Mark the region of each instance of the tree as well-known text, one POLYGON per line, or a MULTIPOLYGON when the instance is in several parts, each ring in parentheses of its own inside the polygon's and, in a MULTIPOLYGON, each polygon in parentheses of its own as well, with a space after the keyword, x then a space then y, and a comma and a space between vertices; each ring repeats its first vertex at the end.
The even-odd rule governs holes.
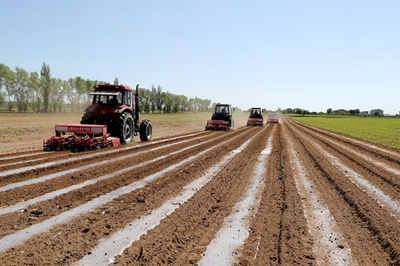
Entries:
POLYGON ((157 87, 157 90, 155 96, 156 106, 159 112, 160 114, 162 109, 163 108, 164 102, 162 91, 162 88, 159 84, 157 87))
POLYGON ((15 100, 16 98, 18 112, 24 111, 24 114, 27 110, 28 105, 31 93, 28 87, 29 77, 29 73, 25 70, 21 68, 17 67, 16 66, 15 79, 15 100))
POLYGON ((186 112, 188 110, 188 106, 189 104, 187 96, 183 95, 180 95, 180 112, 186 112))
POLYGON ((350 109, 349 112, 351 115, 359 115, 360 114, 360 110, 358 109, 350 109))
POLYGON ((51 78, 50 67, 44 62, 42 66, 41 73, 41 80, 42 92, 43 104, 46 112, 48 111, 49 107, 49 97, 51 90, 51 78))
POLYGON ((71 112, 73 113, 79 108, 78 105, 78 92, 76 88, 76 79, 74 78, 69 78, 68 81, 68 86, 64 86, 68 89, 66 89, 67 97, 71 105, 71 112))
POLYGON ((63 85, 63 81, 60 79, 58 79, 52 78, 52 89, 50 97, 51 109, 52 112, 54 113, 58 112, 57 111, 61 113, 64 101, 63 99, 65 94, 63 85))
POLYGON ((7 66, 3 64, 0 64, 0 89, 4 88, 5 92, 5 96, 3 97, 7 98, 8 107, 8 111, 11 112, 12 111, 13 103, 13 98, 15 93, 14 78, 14 72, 7 66))
POLYGON ((208 111, 209 107, 211 104, 211 100, 207 99, 199 99, 199 97, 197 101, 198 103, 198 111, 200 112, 204 112, 208 111))
POLYGON ((41 91, 40 81, 39 74, 36 72, 31 72, 29 76, 28 87, 31 92, 31 100, 32 110, 35 111, 39 111, 41 107, 42 100, 40 96, 42 94, 41 91))
POLYGON ((327 109, 327 113, 326 111, 327 115, 331 115, 333 113, 332 108, 327 109))
POLYGON ((93 81, 88 79, 86 79, 85 84, 85 93, 83 95, 83 101, 85 108, 91 103, 91 99, 90 94, 93 90, 94 85, 97 84, 98 81, 97 80, 93 81))
POLYGON ((164 103, 164 113, 171 113, 173 104, 173 95, 168 91, 165 93, 163 93, 164 103))
POLYGON ((151 104, 151 92, 147 89, 143 88, 139 88, 139 99, 140 111, 142 111, 148 113, 150 112, 151 104))
POLYGON ((0 106, 2 106, 5 102, 5 94, 0 88, 0 106))
POLYGON ((86 89, 86 81, 82 78, 78 76, 78 77, 75 78, 75 86, 77 93, 77 111, 80 112, 81 110, 82 109, 86 107, 82 106, 81 107, 82 102, 82 98, 84 97, 86 89))
POLYGON ((157 92, 155 87, 154 86, 153 84, 152 87, 150 100, 151 102, 151 110, 153 114, 157 106, 156 97, 157 92))
POLYGON ((303 110, 300 108, 295 108, 294 111, 295 114, 303 114, 303 110))
POLYGON ((71 91, 70 87, 70 84, 67 80, 63 80, 62 83, 63 91, 64 93, 67 97, 69 100, 68 93, 69 92, 71 91))

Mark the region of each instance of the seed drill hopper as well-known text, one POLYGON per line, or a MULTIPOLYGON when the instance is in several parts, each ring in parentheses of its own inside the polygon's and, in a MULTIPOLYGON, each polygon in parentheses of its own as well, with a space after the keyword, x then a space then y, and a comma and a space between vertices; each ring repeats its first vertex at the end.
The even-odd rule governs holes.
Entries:
POLYGON ((107 125, 93 125, 71 124, 55 124, 55 136, 43 142, 44 150, 47 151, 51 151, 70 150, 76 152, 103 148, 117 146, 120 144, 120 139, 115 137, 111 137, 107 132, 107 125))

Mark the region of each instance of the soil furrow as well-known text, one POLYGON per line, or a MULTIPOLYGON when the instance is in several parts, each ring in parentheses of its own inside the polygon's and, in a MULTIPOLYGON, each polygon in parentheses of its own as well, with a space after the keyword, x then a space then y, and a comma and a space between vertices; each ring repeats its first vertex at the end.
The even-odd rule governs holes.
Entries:
POLYGON ((380 160, 384 160, 388 163, 390 163, 394 166, 398 166, 400 163, 400 158, 399 151, 394 149, 389 149, 391 148, 381 146, 377 144, 364 141, 332 132, 314 127, 302 123, 294 122, 291 118, 286 118, 287 121, 288 119, 291 123, 295 123, 300 126, 297 128, 307 129, 312 132, 321 134, 331 139, 333 139, 337 142, 341 142, 344 145, 351 146, 351 149, 358 151, 357 153, 362 154, 368 154, 376 159, 380 160))
POLYGON ((366 155, 362 154, 358 155, 354 150, 349 150, 353 147, 347 148, 341 143, 335 143, 335 140, 332 140, 327 137, 323 137, 319 134, 316 134, 310 130, 302 131, 310 136, 313 140, 317 140, 322 143, 325 148, 330 150, 331 152, 344 159, 350 167, 356 170, 361 174, 366 177, 371 177, 384 181, 387 185, 388 190, 395 188, 399 193, 400 189, 400 175, 395 174, 391 171, 400 172, 399 164, 395 164, 387 165, 387 161, 380 164, 379 161, 381 161, 375 155, 372 159, 366 160, 366 155), (392 170, 388 169, 390 166, 392 170))
MULTIPOLYGON (((32 224, 35 224, 43 221, 49 217, 56 215, 91 200, 99 195, 105 194, 117 188, 138 180, 142 177, 161 171, 166 165, 170 165, 178 162, 188 157, 196 154, 208 148, 215 146, 220 140, 217 138, 210 142, 205 142, 191 150, 188 150, 183 153, 178 153, 175 155, 166 157, 165 159, 154 162, 129 172, 125 172, 121 174, 115 175, 113 173, 122 168, 135 167, 135 164, 131 165, 127 163, 122 166, 117 162, 115 167, 108 167, 105 173, 103 168, 103 175, 110 172, 110 178, 104 179, 90 185, 82 187, 78 190, 74 190, 55 197, 29 206, 23 209, 19 212, 14 212, 1 216, 9 222, 0 228, 0 236, 3 236, 32 224), (17 223, 18 227, 15 226, 17 223)), ((91 178, 96 177, 87 173, 82 173, 81 177, 91 178)), ((150 153, 150 158, 144 158, 150 160, 156 158, 155 154, 150 153)), ((6 198, 10 197, 7 190, 2 197, 6 198)), ((159 150, 157 154, 161 155, 167 152, 163 150, 159 150)), ((233 138, 236 135, 244 135, 239 131, 232 135, 233 138)), ((67 184, 72 185, 77 183, 66 180, 67 184)), ((183 144, 181 148, 186 148, 188 144, 183 144)), ((44 182, 51 185, 53 181, 44 182)), ((235 138, 228 140, 228 142, 234 141, 235 138)), ((39 187, 46 186, 39 183, 39 187)), ((173 150, 166 150, 171 153, 173 150)), ((38 189, 38 193, 42 192, 38 189)), ((81 182, 85 180, 78 180, 81 182)), ((10 193, 13 194, 12 190, 10 193)))
POLYGON ((139 241, 134 242, 131 247, 125 250, 123 255, 117 258, 116 262, 125 265, 157 265, 161 264, 186 265, 195 264, 200 258, 205 251, 207 246, 214 237, 223 223, 224 218, 229 215, 234 205, 244 194, 248 185, 248 178, 246 178, 252 171, 254 166, 251 162, 255 161, 263 148, 269 136, 270 128, 268 128, 266 133, 264 129, 249 146, 234 158, 208 183, 183 205, 161 222, 159 226, 142 236, 139 241))
MULTIPOLYGON (((338 194, 341 196, 340 200, 345 204, 339 204, 340 208, 336 213, 337 206, 337 202, 328 201, 329 208, 333 210, 332 213, 336 220, 343 220, 343 207, 352 208, 347 212, 356 215, 357 220, 351 222, 356 226, 361 226, 370 232, 362 234, 365 242, 370 242, 374 241, 380 245, 380 252, 375 249, 376 258, 385 263, 398 262, 398 254, 399 235, 395 232, 400 232, 400 228, 398 222, 392 217, 388 211, 384 209, 376 202, 351 182, 349 178, 334 167, 327 158, 317 151, 309 141, 303 138, 295 128, 288 127, 289 131, 296 137, 299 143, 304 147, 303 151, 311 161, 307 169, 312 169, 315 173, 314 178, 314 182, 322 187, 319 191, 327 193, 327 188, 334 189, 336 193, 327 194, 325 198, 337 198, 334 194, 338 194), (382 252, 385 252, 389 258, 384 258, 382 252)), ((343 230, 349 230, 348 225, 345 220, 343 230)), ((366 254, 361 256, 361 260, 367 260, 368 256, 366 254)), ((354 231, 354 228, 349 229, 354 231)))

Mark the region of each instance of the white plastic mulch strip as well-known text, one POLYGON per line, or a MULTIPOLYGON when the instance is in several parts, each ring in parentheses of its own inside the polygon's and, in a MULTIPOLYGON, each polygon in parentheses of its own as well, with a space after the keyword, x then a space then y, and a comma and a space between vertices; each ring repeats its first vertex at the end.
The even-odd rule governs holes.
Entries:
MULTIPOLYGON (((368 157, 364 156, 363 159, 367 161, 371 164, 376 165, 385 169, 385 170, 390 172, 396 175, 400 176, 400 170, 396 169, 392 167, 387 164, 380 162, 378 162, 368 157)), ((358 145, 363 145, 383 152, 388 153, 392 155, 399 156, 399 153, 396 153, 392 151, 386 150, 382 148, 377 147, 373 145, 368 145, 360 141, 353 140, 354 142, 360 144, 358 145)), ((360 154, 349 148, 342 145, 341 146, 341 148, 345 149, 346 151, 350 153, 358 156, 360 154)), ((334 144, 338 145, 341 145, 334 141, 333 141, 318 133, 315 133, 318 135, 323 138, 327 141, 334 144)), ((317 143, 316 146, 318 146, 317 143)))
POLYGON ((129 185, 125 186, 101 196, 75 208, 62 213, 42 222, 16 232, 0 239, 0 252, 1 252, 21 244, 35 235, 48 231, 53 227, 60 224, 65 223, 77 216, 85 213, 117 198, 121 195, 129 193, 137 189, 144 187, 146 184, 159 178, 164 174, 188 162, 196 159, 206 153, 225 143, 222 141, 219 145, 211 147, 178 163, 172 165, 152 175, 146 177, 141 180, 134 182, 129 185))
POLYGON ((381 190, 363 178, 363 176, 343 164, 338 158, 327 152, 322 149, 322 147, 314 143, 313 145, 323 154, 330 159, 331 164, 335 166, 339 170, 346 176, 350 179, 350 181, 358 187, 363 191, 370 197, 374 199, 378 204, 386 209, 390 209, 390 215, 396 218, 399 223, 400 221, 400 202, 393 199, 386 194, 381 190))
POLYGON ((109 154, 118 153, 124 150, 133 150, 138 148, 141 147, 153 145, 159 143, 170 141, 172 139, 178 139, 199 134, 201 133, 196 133, 198 134, 193 134, 185 135, 177 137, 165 139, 157 141, 153 141, 139 146, 131 146, 119 149, 106 150, 101 152, 101 154, 97 154, 93 155, 92 153, 81 155, 78 153, 71 153, 74 157, 72 158, 61 160, 50 162, 39 164, 38 165, 22 167, 17 169, 2 171, 0 171, 0 177, 23 172, 40 168, 44 168, 50 166, 66 163, 66 162, 79 161, 83 159, 88 159, 93 158, 93 156, 102 156, 106 154, 109 154))
MULTIPOLYGON (((42 201, 48 200, 60 195, 82 188, 86 186, 91 185, 103 180, 111 178, 117 175, 123 174, 132 170, 157 161, 164 159, 169 156, 175 154, 182 152, 189 149, 213 140, 209 140, 207 141, 190 146, 188 146, 183 149, 159 157, 149 161, 116 171, 111 174, 107 174, 99 177, 95 179, 85 181, 81 183, 73 185, 69 187, 52 192, 33 198, 29 200, 23 201, 13 205, 0 209, 0 216, 5 214, 23 209, 30 205, 35 204, 42 201)), ((133 154, 135 155, 130 154, 107 160, 103 160, 103 161, 86 165, 81 167, 70 169, 60 172, 44 176, 37 178, 15 183, 0 187, 0 192, 10 189, 23 186, 42 182, 65 175, 66 174, 88 169, 88 168, 106 164, 107 163, 118 161, 122 161, 128 158, 137 156, 143 153, 150 152, 148 151, 143 151, 133 154)), ((188 141, 182 141, 180 142, 166 145, 149 150, 154 151, 159 149, 178 144, 181 144, 188 141)))
POLYGON ((264 149, 260 154, 256 165, 251 177, 251 183, 243 199, 235 204, 232 211, 232 214, 225 218, 222 227, 213 240, 211 241, 201 259, 196 265, 208 265, 212 266, 217 265, 233 265, 237 259, 241 254, 240 248, 242 247, 249 234, 249 221, 250 217, 257 213, 261 199, 261 195, 265 186, 264 179, 264 175, 266 171, 265 165, 268 157, 272 149, 272 133, 264 149))
MULTIPOLYGON (((297 189, 302 199, 302 203, 304 207, 304 211, 310 233, 314 238, 313 252, 318 265, 357 265, 356 261, 352 258, 351 250, 342 234, 340 232, 333 217, 319 192, 313 182, 307 178, 307 173, 303 170, 305 169, 297 155, 293 149, 290 149, 291 156, 293 160, 291 165, 295 168, 294 177, 297 189)), ((293 147, 290 141, 288 141, 289 147, 293 147)))
POLYGON ((182 204, 192 197, 195 193, 211 180, 228 162, 245 148, 255 138, 253 137, 240 146, 240 147, 224 157, 221 161, 210 168, 205 175, 186 186, 183 189, 178 195, 166 201, 162 206, 155 210, 152 210, 151 214, 131 222, 128 226, 112 235, 111 237, 103 240, 92 250, 90 255, 87 255, 74 265, 92 265, 97 264, 104 265, 109 263, 113 263, 116 256, 119 255, 135 241, 136 241, 149 230, 157 226, 161 220, 165 218, 177 209, 182 204))

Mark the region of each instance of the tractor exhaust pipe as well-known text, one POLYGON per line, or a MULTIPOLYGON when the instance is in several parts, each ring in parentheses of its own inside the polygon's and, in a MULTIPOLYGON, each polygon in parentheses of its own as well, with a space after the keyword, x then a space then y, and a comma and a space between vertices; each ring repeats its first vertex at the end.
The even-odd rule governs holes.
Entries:
POLYGON ((135 98, 135 116, 134 121, 136 130, 139 130, 140 126, 139 125, 140 116, 139 118, 140 111, 139 106, 139 84, 136 85, 135 98))

